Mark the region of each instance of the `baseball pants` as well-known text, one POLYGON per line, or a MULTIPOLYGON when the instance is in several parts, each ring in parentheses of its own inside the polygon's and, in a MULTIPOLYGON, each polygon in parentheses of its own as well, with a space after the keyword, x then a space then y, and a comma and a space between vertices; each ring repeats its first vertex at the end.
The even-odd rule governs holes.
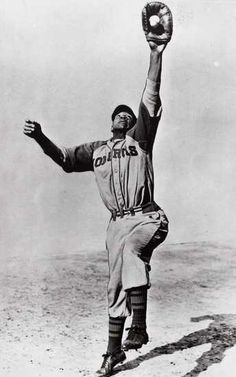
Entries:
POLYGON ((108 253, 109 274, 108 293, 108 309, 110 317, 125 317, 130 315, 130 307, 127 292, 129 289, 142 286, 146 286, 150 287, 150 282, 149 275, 150 267, 149 263, 154 249, 165 240, 168 232, 168 220, 163 210, 161 209, 155 212, 141 213, 133 215, 126 215, 122 218, 118 216, 115 220, 111 219, 107 231, 107 238, 106 245, 108 253))

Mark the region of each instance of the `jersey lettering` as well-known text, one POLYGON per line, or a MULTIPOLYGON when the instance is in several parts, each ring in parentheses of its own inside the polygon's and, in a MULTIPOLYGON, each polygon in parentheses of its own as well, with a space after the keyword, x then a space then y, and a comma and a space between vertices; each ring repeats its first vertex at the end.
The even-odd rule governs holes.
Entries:
POLYGON ((125 148, 122 148, 121 151, 122 157, 125 157, 126 153, 127 152, 125 148))
POLYGON ((108 155, 107 160, 108 162, 111 161, 111 152, 109 152, 108 155))
POLYGON ((123 158, 126 156, 137 156, 138 154, 138 150, 137 152, 136 146, 129 146, 127 150, 127 148, 118 149, 114 148, 111 152, 110 150, 107 156, 105 155, 101 157, 97 157, 97 158, 93 160, 95 168, 103 165, 107 162, 111 161, 112 158, 116 159, 117 158, 123 158))
POLYGON ((119 149, 113 149, 113 158, 120 158, 121 156, 121 150, 119 149))
POLYGON ((137 150, 135 146, 129 146, 130 155, 133 156, 137 156, 138 154, 137 150))
POLYGON ((96 158, 95 163, 94 165, 96 166, 94 167, 98 167, 105 164, 106 160, 106 156, 102 156, 104 157, 100 157, 96 158))

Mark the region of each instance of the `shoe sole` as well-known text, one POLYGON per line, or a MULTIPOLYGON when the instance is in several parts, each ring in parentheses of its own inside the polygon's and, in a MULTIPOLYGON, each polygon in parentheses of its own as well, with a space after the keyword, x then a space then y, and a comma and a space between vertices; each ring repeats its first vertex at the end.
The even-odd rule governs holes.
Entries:
POLYGON ((96 372, 95 376, 97 377, 101 376, 99 377, 106 377, 111 376, 114 371, 114 368, 120 364, 123 364, 126 359, 126 357, 124 357, 124 359, 118 362, 115 365, 112 370, 112 371, 105 374, 101 374, 98 372, 96 372))
POLYGON ((147 344, 148 343, 148 339, 147 341, 139 345, 133 346, 135 345, 129 344, 131 345, 126 345, 122 346, 122 349, 123 351, 136 350, 140 349, 142 346, 147 344))

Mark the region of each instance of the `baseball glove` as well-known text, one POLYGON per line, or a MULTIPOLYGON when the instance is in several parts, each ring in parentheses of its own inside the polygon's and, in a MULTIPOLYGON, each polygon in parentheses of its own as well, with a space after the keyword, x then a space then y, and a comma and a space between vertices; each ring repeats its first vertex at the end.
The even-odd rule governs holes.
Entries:
POLYGON ((170 40, 172 35, 173 29, 173 21, 172 14, 169 8, 164 4, 160 2, 148 2, 144 7, 142 13, 142 24, 145 35, 148 42, 153 42, 159 45, 162 44, 167 44, 170 40), (151 16, 156 16, 157 24, 153 25, 150 19, 151 16))

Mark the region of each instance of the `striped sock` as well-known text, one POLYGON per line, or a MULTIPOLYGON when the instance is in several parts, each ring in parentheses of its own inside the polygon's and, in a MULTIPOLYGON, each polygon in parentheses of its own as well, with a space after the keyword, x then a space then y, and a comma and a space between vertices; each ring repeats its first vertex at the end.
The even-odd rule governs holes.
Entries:
POLYGON ((124 327, 125 319, 125 317, 119 317, 113 318, 115 317, 109 317, 109 335, 107 352, 111 353, 115 351, 116 350, 121 348, 121 344, 124 327))
POLYGON ((132 316, 132 326, 138 326, 142 328, 146 328, 146 322, 147 302, 147 286, 141 286, 143 287, 132 288, 129 292, 131 306, 133 318, 132 316))

